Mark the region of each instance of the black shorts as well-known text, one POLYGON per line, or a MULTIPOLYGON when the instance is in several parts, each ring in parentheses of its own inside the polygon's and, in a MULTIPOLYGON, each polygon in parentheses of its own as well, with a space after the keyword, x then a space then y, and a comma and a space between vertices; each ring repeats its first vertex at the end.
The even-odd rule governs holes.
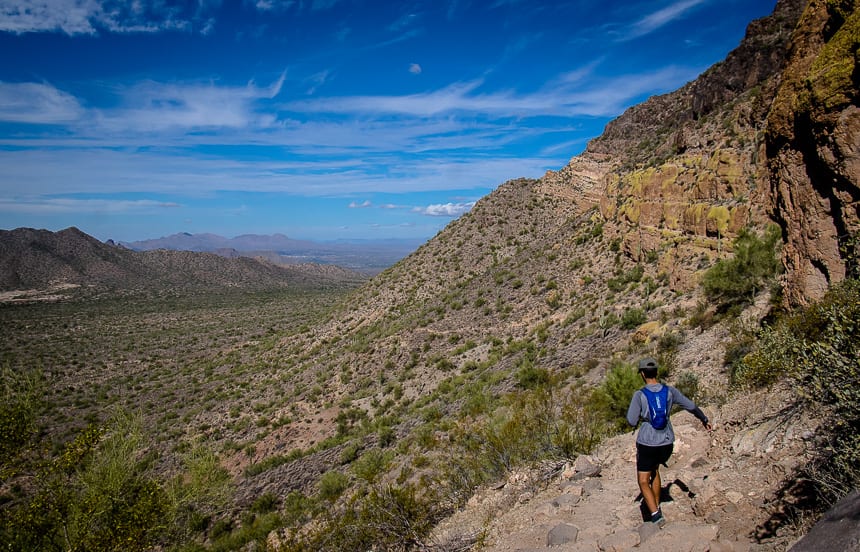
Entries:
POLYGON ((673 451, 673 443, 654 447, 637 443, 637 471, 642 472, 652 472, 658 469, 660 464, 665 466, 673 451))

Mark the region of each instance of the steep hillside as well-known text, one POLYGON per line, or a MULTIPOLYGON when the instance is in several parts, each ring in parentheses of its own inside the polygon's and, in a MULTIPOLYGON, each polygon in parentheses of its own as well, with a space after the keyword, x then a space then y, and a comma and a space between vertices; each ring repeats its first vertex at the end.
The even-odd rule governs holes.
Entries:
MULTIPOLYGON (((230 507, 202 509, 191 536, 202 548, 237 549, 251 540, 275 550, 490 550, 543 549, 551 521, 580 519, 582 538, 564 543, 571 550, 628 550, 653 537, 659 550, 783 550, 809 521, 789 518, 790 484, 816 446, 826 447, 824 415, 781 402, 792 394, 783 386, 750 391, 731 385, 736 364, 754 348, 761 322, 821 296, 824 290, 856 272, 858 216, 858 4, 853 0, 779 0, 772 15, 750 24, 743 42, 725 60, 679 90, 629 109, 566 166, 539 179, 515 179, 503 184, 415 252, 361 286, 320 320, 267 322, 264 335, 208 360, 202 374, 187 374, 194 386, 212 390, 204 406, 184 409, 171 437, 180 451, 207 445, 217 452, 236 489, 230 507), (643 534, 634 495, 629 435, 618 435, 631 381, 620 381, 628 364, 644 354, 658 358, 668 381, 692 394, 718 425, 714 435, 700 434, 680 419, 675 475, 689 490, 669 489, 675 502, 665 507, 678 524, 658 536, 643 534), (756 251, 768 266, 783 264, 782 293, 770 294, 771 279, 755 285, 733 309, 711 302, 703 289, 714 269, 749 252, 741 238, 763 234, 774 221, 781 231, 756 251), (585 458, 564 472, 562 459, 585 458), (584 461, 607 469, 602 480, 584 461)), ((206 257, 153 252, 155 259, 85 240, 72 255, 55 246, 38 262, 72 282, 82 274, 99 273, 109 282, 146 277, 157 263, 166 281, 208 281, 206 257)), ((842 388, 856 389, 856 353, 838 364, 848 375, 842 388)), ((249 260, 232 259, 233 281, 244 281, 249 260)), ((793 324, 817 332, 827 313, 793 324)), ((759 384, 780 379, 763 360, 759 384)), ((180 417, 179 411, 164 413, 159 430, 180 417)), ((853 328, 857 304, 838 325, 853 328)), ((176 468, 181 461, 167 454, 160 467, 176 468)), ((24 275, 7 274, 4 281, 23 281, 24 275)))
MULTIPOLYGON (((391 399, 390 381, 396 380, 402 402, 432 396, 439 383, 467 373, 476 365, 490 364, 499 379, 489 392, 498 393, 515 385, 517 371, 526 360, 551 370, 575 368, 597 382, 613 354, 628 350, 653 351, 661 337, 682 339, 686 320, 698 306, 697 283, 716 258, 730 254, 732 240, 743 226, 764 227, 768 205, 760 198, 766 177, 763 136, 764 120, 789 49, 789 37, 805 3, 794 0, 780 2, 774 15, 752 25, 744 42, 728 61, 677 92, 630 109, 566 167, 539 180, 518 179, 505 183, 413 254, 365 285, 327 324, 313 330, 301 345, 292 339, 276 355, 291 356, 301 349, 316 351, 297 372, 310 382, 323 381, 323 395, 331 402, 347 400, 352 406, 372 411, 371 402, 391 399), (752 77, 740 83, 726 76, 742 66, 752 77), (677 136, 667 136, 660 128, 675 128, 677 136), (525 352, 511 343, 527 343, 525 352), (663 135, 664 145, 651 138, 663 135), (768 44, 762 56, 758 45, 768 44)), ((459 404, 437 396, 439 409, 454 412, 459 404)), ((308 401, 303 405, 311 414, 320 407, 308 401)), ((690 365, 678 365, 676 373, 694 368, 690 365)))
MULTIPOLYGON (((432 473, 425 462, 442 464, 451 451, 427 443, 457 442, 457 432, 469 432, 476 419, 501 415, 495 402, 546 370, 572 389, 601 383, 611 362, 648 354, 658 356, 669 369, 671 382, 696 379, 704 402, 726 399, 730 367, 723 358, 733 337, 729 325, 718 325, 706 340, 692 339, 701 331, 690 320, 709 315, 699 287, 703 274, 719 259, 731 257, 733 242, 745 228, 762 233, 774 214, 785 212, 794 189, 781 185, 775 122, 788 85, 812 80, 809 72, 797 77, 799 56, 830 55, 836 65, 855 64, 856 34, 851 30, 856 13, 853 3, 781 0, 771 16, 752 23, 741 45, 722 62, 677 92, 652 99, 625 112, 567 166, 538 180, 519 179, 507 182, 413 254, 365 285, 327 322, 281 344, 269 358, 293 359, 289 372, 297 383, 290 410, 298 418, 318 421, 310 429, 290 432, 290 445, 302 447, 327 439, 336 446, 328 452, 258 473, 249 483, 256 492, 315 491, 313 473, 338 468, 356 427, 390 428, 402 444, 391 475, 410 481, 432 473), (313 469, 299 477, 298 464, 313 461, 313 469)), ((793 257, 807 238, 782 216, 787 305, 821 296, 795 276, 793 257)), ((820 181, 817 185, 825 197, 842 199, 853 207, 857 177, 849 175, 832 191, 820 181)), ((842 121, 855 111, 855 97, 846 92, 819 117, 842 121)), ((826 283, 837 283, 846 272, 850 254, 827 257, 843 271, 827 270, 826 283)), ((371 449, 388 444, 365 432, 357 447, 371 449)), ((748 314, 750 325, 768 313, 766 303, 748 314)), ((829 211, 811 214, 819 224, 835 224, 829 211)), ((846 129, 840 156, 849 157, 850 133, 846 129)), ((842 222, 848 233, 839 238, 846 242, 857 233, 842 222)), ((250 461, 264 464, 265 452, 250 461)), ((274 450, 274 442, 256 450, 274 450)))
POLYGON ((249 257, 224 258, 210 253, 160 250, 137 252, 115 245, 103 243, 75 228, 71 228, 58 232, 23 228, 10 231, 0 231, 0 291, 65 289, 78 288, 97 291, 164 290, 197 290, 223 288, 271 289, 292 286, 327 286, 360 282, 364 277, 348 270, 307 264, 284 267, 249 257))

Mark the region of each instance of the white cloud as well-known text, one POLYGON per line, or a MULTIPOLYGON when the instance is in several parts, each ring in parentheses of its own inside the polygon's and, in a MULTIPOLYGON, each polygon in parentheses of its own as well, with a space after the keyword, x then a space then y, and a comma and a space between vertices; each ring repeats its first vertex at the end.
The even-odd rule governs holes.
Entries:
POLYGON ((456 83, 431 92, 399 96, 350 96, 313 99, 290 102, 281 106, 284 110, 302 113, 328 113, 364 116, 375 114, 393 114, 418 117, 435 117, 455 113, 466 113, 515 118, 552 115, 566 117, 615 115, 640 95, 668 90, 685 83, 697 74, 697 70, 678 67, 668 67, 663 69, 642 74, 617 75, 610 78, 596 78, 589 69, 563 75, 541 89, 526 93, 503 91, 483 94, 478 92, 483 84, 482 80, 456 83), (591 73, 591 79, 584 78, 591 73))
POLYGON ((687 12, 709 0, 679 0, 662 9, 648 15, 635 22, 630 28, 627 34, 620 39, 622 41, 632 40, 651 33, 671 22, 681 17, 687 12))
POLYGON ((48 124, 69 123, 77 120, 84 114, 84 110, 76 98, 47 84, 33 83, 14 83, 0 82, 0 121, 40 124, 48 124))
POLYGON ((457 217, 469 211, 475 204, 475 202, 470 202, 466 203, 457 203, 435 204, 429 205, 425 207, 417 207, 412 211, 429 216, 452 217, 457 217))
POLYGON ((370 200, 366 200, 360 203, 354 201, 350 203, 348 207, 352 209, 357 208, 368 208, 372 207, 372 203, 370 200))
POLYGON ((182 132, 211 128, 266 128, 274 123, 275 116, 262 110, 256 105, 279 95, 285 77, 283 75, 271 85, 260 87, 252 82, 245 86, 218 86, 214 84, 169 84, 154 82, 144 82, 119 92, 122 100, 120 107, 109 110, 105 109, 97 111, 97 118, 88 123, 97 126, 96 133, 105 132, 110 134, 134 132, 148 133, 174 131, 182 132))
MULTIPOLYGON (((417 95, 322 98, 283 103, 286 75, 269 84, 165 83, 147 81, 126 87, 103 88, 101 95, 113 94, 114 107, 91 108, 86 101, 43 83, 0 83, 0 121, 31 123, 24 134, 0 136, 0 197, 8 197, 23 186, 34 194, 143 192, 198 193, 214 190, 273 191, 309 195, 413 192, 480 188, 489 189, 512 177, 540 177, 547 169, 557 169, 569 159, 571 152, 547 148, 530 156, 516 145, 556 134, 563 143, 579 132, 577 115, 616 115, 637 96, 672 89, 695 75, 692 69, 668 68, 664 70, 603 80, 583 69, 560 77, 531 92, 507 91, 481 94, 482 80, 459 83, 417 95), (336 117, 315 117, 314 113, 335 113, 336 117)), ((437 207, 424 212, 447 217, 445 209, 437 207)))
POLYGON ((79 214, 91 213, 112 214, 118 214, 136 212, 149 212, 162 209, 182 207, 178 203, 149 200, 123 200, 101 199, 49 198, 28 198, 26 199, 0 199, 0 212, 35 215, 46 215, 70 213, 79 214))
POLYGON ((256 0, 255 5, 256 9, 266 12, 282 12, 287 10, 296 4, 296 0, 256 0))
POLYGON ((95 34, 101 29, 116 33, 146 33, 170 30, 189 30, 196 19, 203 16, 208 6, 207 2, 179 5, 158 0, 137 0, 133 2, 118 2, 107 0, 0 0, 0 31, 19 33, 60 31, 70 35, 95 34))
POLYGON ((417 75, 422 73, 422 68, 419 64, 415 63, 411 63, 408 69, 410 73, 417 75))

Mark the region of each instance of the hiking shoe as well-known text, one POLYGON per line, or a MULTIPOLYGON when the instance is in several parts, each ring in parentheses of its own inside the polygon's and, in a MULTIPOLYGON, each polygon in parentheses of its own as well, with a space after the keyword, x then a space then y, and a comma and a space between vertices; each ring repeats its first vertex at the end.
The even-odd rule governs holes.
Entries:
POLYGON ((662 512, 658 510, 659 511, 651 516, 651 522, 655 524, 662 529, 666 522, 665 516, 663 518, 662 512))

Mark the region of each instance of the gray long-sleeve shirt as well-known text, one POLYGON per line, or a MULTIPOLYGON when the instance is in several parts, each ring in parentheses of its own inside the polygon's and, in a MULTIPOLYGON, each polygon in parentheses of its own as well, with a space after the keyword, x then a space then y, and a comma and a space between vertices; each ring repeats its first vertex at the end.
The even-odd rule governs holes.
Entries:
MULTIPOLYGON (((659 430, 654 429, 649 422, 650 418, 649 408, 647 399, 641 390, 637 390, 632 397, 626 416, 629 424, 635 428, 641 419, 642 423, 637 436, 636 442, 647 446, 660 446, 673 443, 675 438, 670 418, 665 429, 659 430)), ((708 424, 708 419, 695 403, 683 395, 678 389, 667 385, 668 393, 667 405, 670 410, 674 403, 690 412, 704 424, 708 424)), ((647 384, 648 389, 656 392, 662 389, 663 383, 647 384)))

